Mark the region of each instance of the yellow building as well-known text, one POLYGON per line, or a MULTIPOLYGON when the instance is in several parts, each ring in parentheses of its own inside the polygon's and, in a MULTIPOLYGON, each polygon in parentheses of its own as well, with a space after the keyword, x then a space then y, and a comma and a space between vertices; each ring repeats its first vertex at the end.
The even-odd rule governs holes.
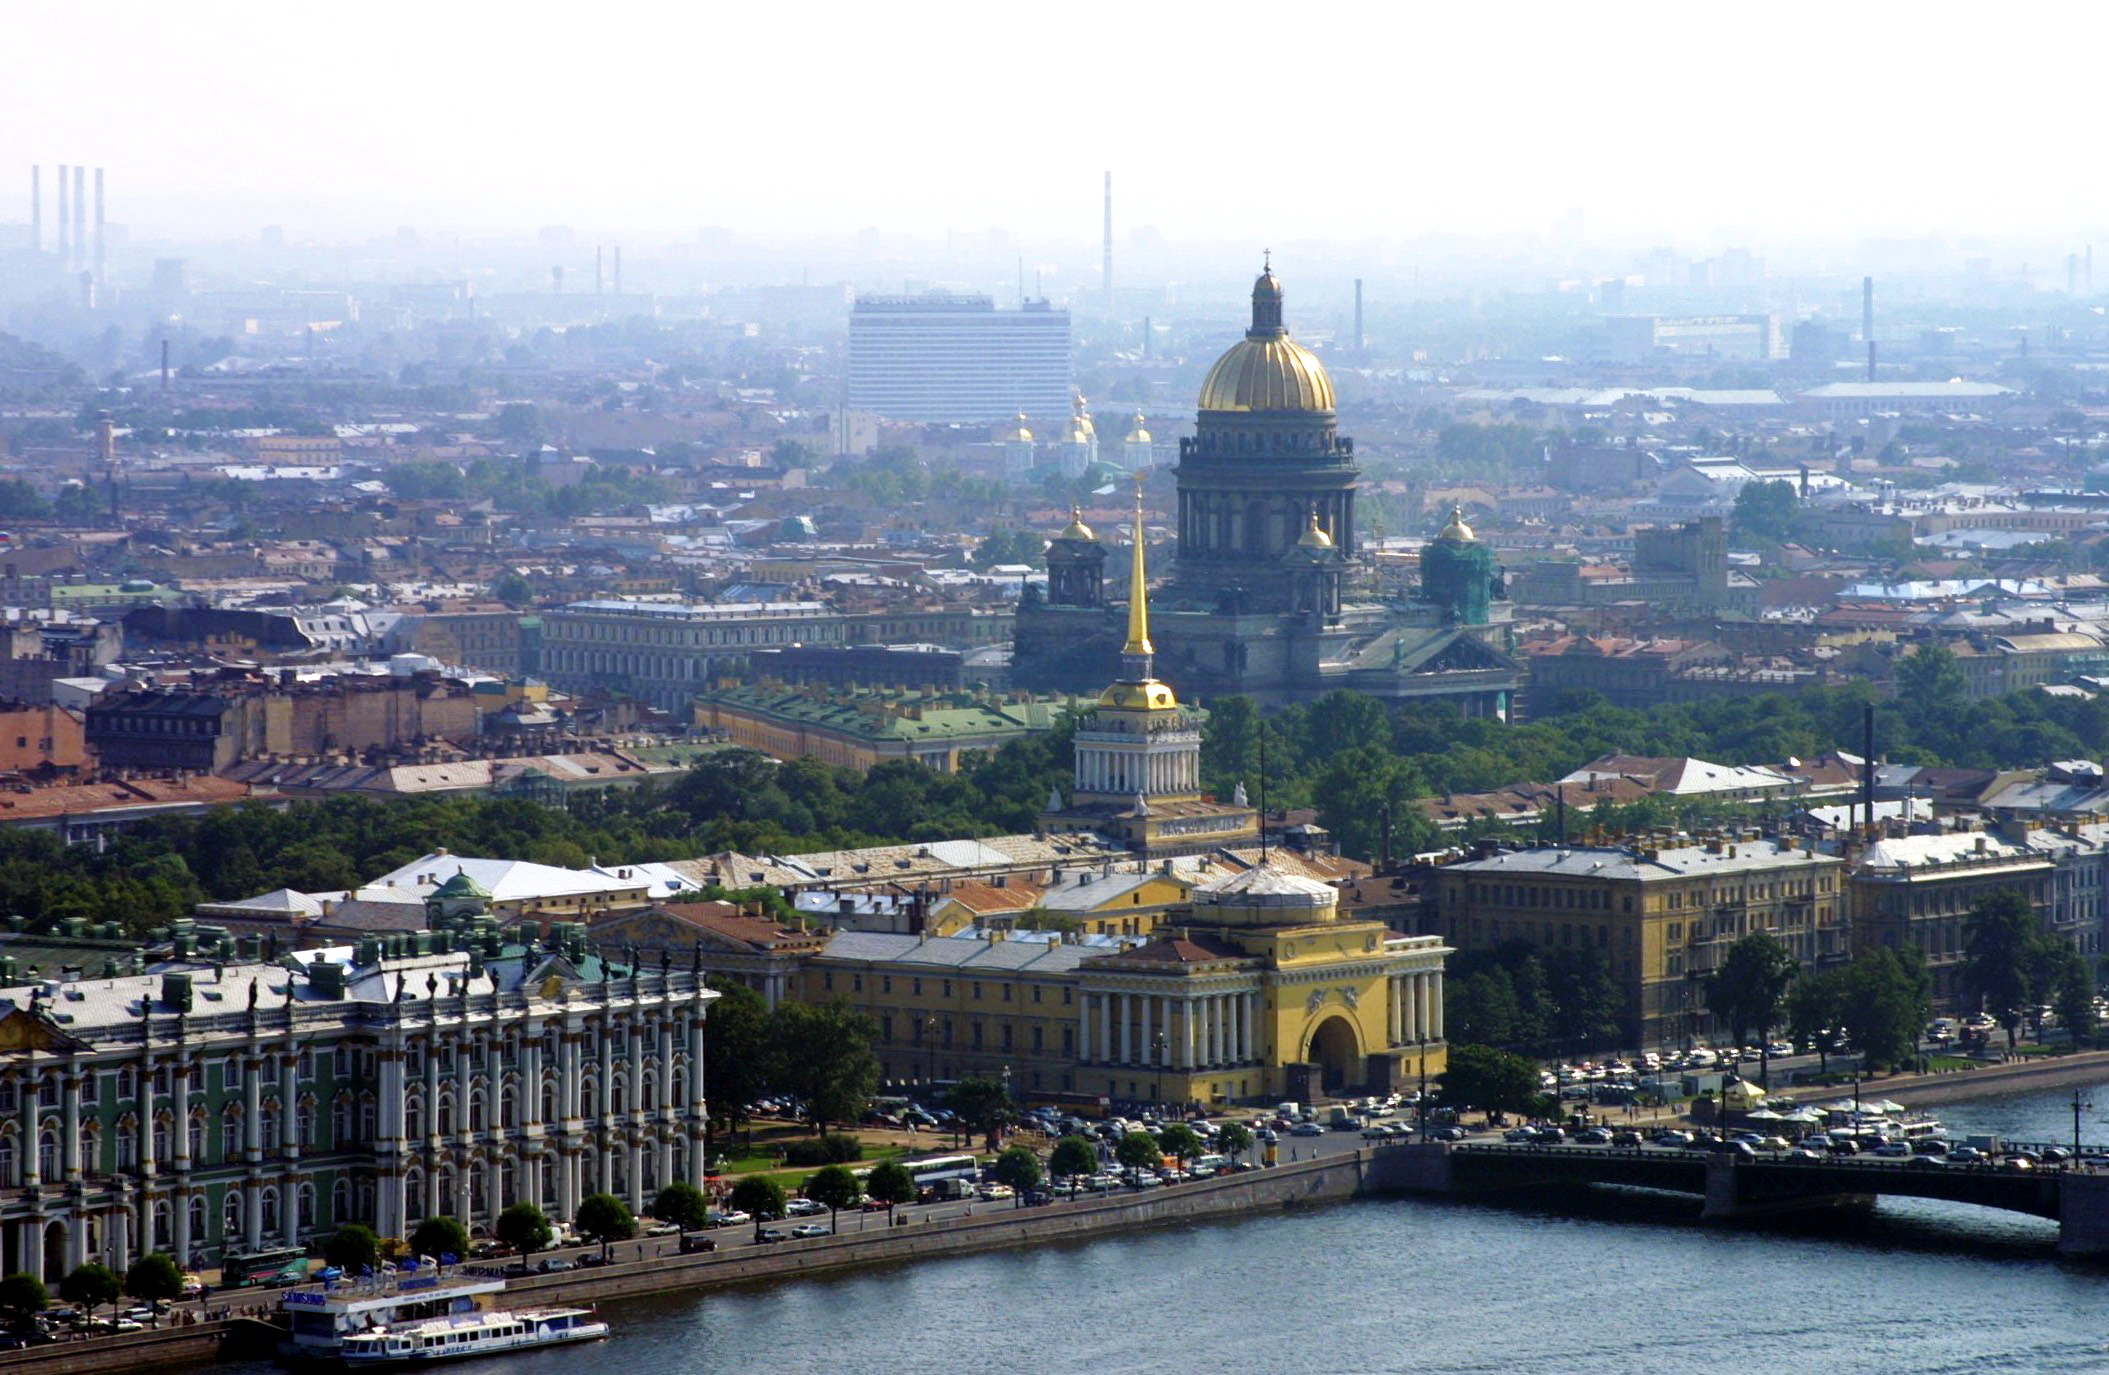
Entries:
POLYGON ((1108 1104, 1229 1102, 1387 1091, 1443 1069, 1442 966, 1447 950, 1436 937, 1400 937, 1376 922, 1340 921, 1334 888, 1266 864, 1202 883, 1152 939, 1118 950, 1022 932, 943 937, 852 931, 838 933, 802 968, 797 996, 815 1000, 845 999, 874 1020, 883 1077, 900 1083, 978 1076, 1007 1078, 1020 1096, 1063 1094, 1106 1100, 1108 1104))
POLYGON ((1793 842, 1719 837, 1697 844, 1660 848, 1596 846, 1541 847, 1452 864, 1435 871, 1433 927, 1457 949, 1479 950, 1521 940, 1549 950, 1599 951, 1627 1002, 1623 1043, 1645 1047, 1681 1044, 1727 1030, 1712 1026, 1702 984, 1737 939, 1756 930, 1770 932, 1808 969, 1849 960, 1853 941, 1842 860, 1793 842))

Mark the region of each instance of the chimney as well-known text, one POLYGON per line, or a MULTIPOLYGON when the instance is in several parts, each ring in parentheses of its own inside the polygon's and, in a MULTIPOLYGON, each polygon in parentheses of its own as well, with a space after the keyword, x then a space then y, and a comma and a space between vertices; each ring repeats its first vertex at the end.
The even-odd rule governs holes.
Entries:
POLYGON ((96 283, 99 288, 105 284, 105 226, 104 169, 98 167, 94 172, 94 215, 95 235, 93 249, 93 271, 96 283))
POLYGON ((69 222, 68 199, 68 167, 62 163, 58 166, 57 185, 57 226, 56 249, 62 269, 70 266, 68 243, 69 222))
POLYGON ((72 231, 72 265, 78 269, 85 261, 87 256, 86 233, 86 168, 76 164, 72 169, 73 176, 72 231))
POLYGON ((1874 287, 1872 275, 1863 278, 1863 334, 1867 351, 1867 381, 1872 384, 1876 379, 1876 345, 1874 337, 1874 287))
POLYGON ((602 264, 603 250, 596 245, 595 256, 595 283, 594 292, 597 297, 603 293, 603 281, 602 264))
POLYGON ((619 296, 623 293, 622 274, 622 250, 619 244, 613 247, 612 270, 613 268, 612 283, 613 294, 619 296))
POLYGON ((1364 324, 1363 279, 1357 278, 1354 285, 1355 312, 1354 317, 1354 336, 1356 353, 1361 354, 1366 348, 1364 324))
POLYGON ((42 211, 41 188, 41 165, 32 165, 32 210, 31 247, 33 252, 42 253, 42 211))
POLYGON ((170 350, 169 341, 164 338, 160 344, 160 385, 163 392, 168 391, 170 383, 170 350))

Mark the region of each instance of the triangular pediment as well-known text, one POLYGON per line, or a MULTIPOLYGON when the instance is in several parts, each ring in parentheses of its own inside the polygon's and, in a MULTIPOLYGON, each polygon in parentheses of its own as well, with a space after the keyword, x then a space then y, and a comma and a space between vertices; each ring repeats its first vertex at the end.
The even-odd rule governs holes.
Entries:
POLYGON ((38 1052, 56 1054, 76 1053, 90 1048, 86 1043, 70 1036, 49 1021, 19 1008, 11 1008, 0 1020, 0 1055, 20 1055, 38 1052))

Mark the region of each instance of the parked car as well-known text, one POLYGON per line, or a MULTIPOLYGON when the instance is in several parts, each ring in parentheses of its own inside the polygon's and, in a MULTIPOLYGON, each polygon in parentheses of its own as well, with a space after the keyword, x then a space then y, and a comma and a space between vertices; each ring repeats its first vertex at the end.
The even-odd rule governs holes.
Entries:
POLYGON ((791 1234, 783 1229, 771 1227, 762 1229, 759 1235, 759 1240, 764 1243, 775 1243, 789 1240, 791 1234))
POLYGON ((788 1201, 785 1212, 790 1216, 801 1217, 824 1215, 828 1210, 825 1205, 814 1200, 806 1198, 795 1198, 788 1201))
POLYGON ((544 1273, 552 1273, 568 1271, 577 1268, 576 1263, 571 1259, 563 1257, 549 1257, 541 1261, 539 1267, 540 1271, 544 1273))
POLYGON ((790 1236, 799 1239, 805 1239, 825 1237, 832 1235, 830 1229, 822 1224, 809 1223, 799 1225, 790 1229, 790 1236))

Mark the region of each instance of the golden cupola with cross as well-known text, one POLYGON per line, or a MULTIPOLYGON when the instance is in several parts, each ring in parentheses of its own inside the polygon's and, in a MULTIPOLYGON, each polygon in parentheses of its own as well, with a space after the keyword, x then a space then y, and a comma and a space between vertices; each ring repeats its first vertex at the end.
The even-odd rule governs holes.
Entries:
POLYGON ((1181 705, 1172 687, 1156 677, 1149 623, 1146 541, 1141 480, 1137 479, 1126 639, 1120 651, 1120 676, 1100 692, 1097 708, 1081 723, 1074 737, 1074 791, 1067 807, 1054 798, 1047 817, 1051 825, 1083 826, 1122 837, 1132 849, 1153 854, 1208 848, 1249 838, 1257 833, 1257 814, 1248 806, 1221 806, 1203 797, 1200 773, 1201 713, 1181 705))

